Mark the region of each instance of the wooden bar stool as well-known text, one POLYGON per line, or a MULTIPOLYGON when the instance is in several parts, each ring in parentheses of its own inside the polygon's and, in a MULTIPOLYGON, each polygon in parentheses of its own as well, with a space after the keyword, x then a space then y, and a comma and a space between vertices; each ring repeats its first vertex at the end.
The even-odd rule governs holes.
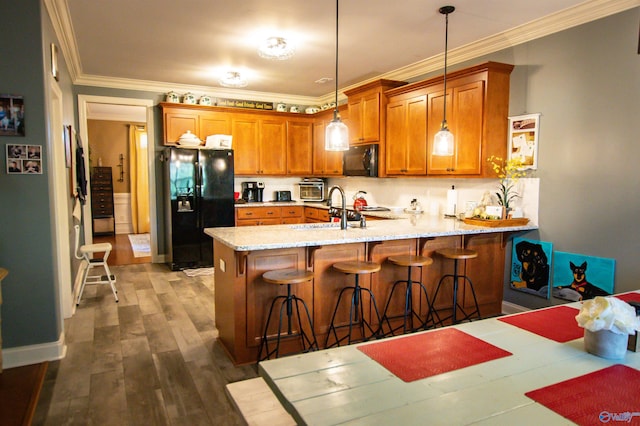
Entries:
POLYGON ((422 268, 433 263, 432 258, 418 255, 400 255, 388 257, 387 261, 398 266, 407 267, 407 280, 399 280, 394 283, 382 316, 382 325, 385 321, 389 327, 389 331, 383 335, 388 336, 393 336, 401 327, 403 333, 414 332, 423 329, 427 329, 430 322, 435 326, 427 291, 421 281, 412 281, 412 268, 417 267, 422 268), (405 284, 405 299, 403 315, 389 316, 388 311, 390 305, 393 299, 393 294, 400 284, 405 284), (413 305, 413 286, 417 285, 421 298, 424 294, 425 305, 429 311, 424 319, 422 319, 419 312, 416 312, 413 305), (392 327, 390 319, 403 318, 403 324, 394 328, 392 327), (418 320, 419 324, 414 327, 414 318, 418 320))
POLYGON ((277 285, 287 285, 287 296, 279 295, 272 302, 268 315, 258 354, 258 361, 269 359, 273 354, 277 358, 280 354, 280 343, 282 338, 288 338, 299 337, 302 345, 302 352, 307 352, 319 349, 315 334, 313 327, 313 322, 306 304, 303 299, 291 293, 291 284, 297 284, 310 283, 313 279, 313 273, 305 270, 285 269, 265 272, 262 276, 265 282, 277 285), (278 332, 276 336, 268 336, 269 326, 274 308, 279 301, 281 301, 278 326, 278 332), (306 332, 302 324, 301 307, 304 309, 311 336, 306 332), (293 330, 293 311, 294 305, 296 314, 298 331, 293 330), (283 313, 286 308, 286 332, 283 333, 283 313), (268 343, 275 340, 275 348, 270 349, 268 343), (261 356, 264 348, 265 355, 261 356))
POLYGON ((358 341, 364 341, 368 340, 372 337, 379 337, 379 332, 381 325, 381 319, 374 296, 370 289, 360 287, 359 280, 359 275, 370 274, 377 272, 381 269, 381 265, 376 262, 362 261, 350 261, 346 262, 340 262, 333 264, 333 268, 346 274, 355 274, 355 286, 344 287, 340 292, 331 321, 325 343, 325 348, 338 346, 346 339, 348 344, 358 341), (335 324, 336 317, 343 295, 349 293, 351 297, 348 324, 340 325, 335 324), (375 311, 376 318, 378 322, 374 329, 368 320, 365 318, 362 300, 363 293, 368 294, 375 311), (352 337, 353 328, 358 326, 362 334, 358 340, 352 337), (348 333, 341 338, 338 338, 337 329, 348 327, 348 333), (332 335, 335 340, 331 345, 328 344, 332 335), (365 334, 368 329, 369 335, 365 334))
POLYGON ((478 254, 475 250, 460 248, 446 248, 435 251, 435 253, 443 257, 454 261, 454 267, 453 274, 445 274, 440 279, 431 303, 436 304, 437 296, 443 284, 447 278, 452 278, 453 288, 453 296, 452 315, 441 319, 437 312, 432 307, 432 311, 438 319, 436 323, 442 326, 445 320, 451 319, 454 325, 461 321, 471 320, 474 315, 481 319, 480 311, 472 281, 464 274, 458 275, 458 261, 462 260, 466 262, 467 259, 477 258, 478 254), (471 291, 475 307, 473 311, 467 313, 462 305, 459 304, 457 299, 459 284, 459 280, 463 280, 463 285, 468 284, 468 287, 471 291), (458 309, 463 313, 464 317, 458 321, 457 311, 458 309))

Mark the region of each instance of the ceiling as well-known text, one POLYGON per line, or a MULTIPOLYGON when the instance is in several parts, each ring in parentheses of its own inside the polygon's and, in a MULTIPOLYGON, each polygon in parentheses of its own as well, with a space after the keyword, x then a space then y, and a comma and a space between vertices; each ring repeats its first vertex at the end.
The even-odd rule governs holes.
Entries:
MULTIPOLYGON (((120 0, 98 1, 74 0, 45 0, 75 84, 147 90, 223 94, 244 94, 246 99, 317 101, 332 96, 335 80, 319 85, 316 81, 323 78, 333 79, 335 72, 335 39, 336 11, 334 1, 282 0, 120 0), (257 46, 262 39, 274 35, 286 37, 296 46, 296 56, 286 61, 267 60, 257 56, 257 46), (250 84, 244 89, 222 89, 217 81, 221 72, 228 69, 238 70, 246 74, 250 84)), ((457 8, 449 17, 449 64, 455 63, 632 7, 636 0, 428 0, 344 0, 340 3, 339 36, 339 85, 341 89, 375 78, 394 78, 407 80, 430 71, 442 71, 446 19, 438 11, 439 7, 450 4, 457 8)))

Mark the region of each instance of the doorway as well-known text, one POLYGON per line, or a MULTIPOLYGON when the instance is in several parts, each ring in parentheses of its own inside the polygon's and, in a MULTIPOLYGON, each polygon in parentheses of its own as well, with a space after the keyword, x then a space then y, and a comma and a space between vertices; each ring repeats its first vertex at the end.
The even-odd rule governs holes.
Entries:
MULTIPOLYGON (((102 131, 109 132, 105 129, 126 126, 126 133, 143 130, 146 134, 146 140, 153 141, 153 101, 147 100, 79 95, 79 124, 82 143, 88 153, 85 157, 87 171, 93 166, 108 166, 112 171, 114 210, 113 227, 103 232, 94 234, 91 206, 89 202, 85 204, 83 214, 85 219, 84 236, 88 243, 110 242, 114 246, 108 261, 110 265, 158 262, 155 204, 154 165, 154 143, 146 145, 142 156, 136 160, 136 153, 129 150, 129 138, 126 134, 121 146, 115 153, 108 150, 101 151, 92 145, 102 131), (136 223, 132 223, 138 209, 131 209, 132 203, 137 204, 136 200, 147 207, 147 224, 139 229, 136 223), (135 187, 132 195, 130 183, 138 181, 138 176, 130 174, 137 169, 148 177, 148 183, 144 182, 144 192, 135 187), (133 243, 138 241, 136 232, 145 233, 148 238, 147 252, 140 252, 140 247, 133 243)), ((107 140, 113 136, 106 135, 107 140)))

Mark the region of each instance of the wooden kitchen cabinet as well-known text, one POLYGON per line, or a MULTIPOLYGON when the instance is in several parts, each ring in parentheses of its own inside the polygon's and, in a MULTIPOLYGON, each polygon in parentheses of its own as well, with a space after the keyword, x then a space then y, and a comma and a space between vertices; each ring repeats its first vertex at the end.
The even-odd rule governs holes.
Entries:
POLYGON ((396 100, 390 99, 387 105, 386 146, 386 175, 414 176, 427 175, 427 98, 426 94, 401 97, 396 100))
POLYGON ((163 114, 164 134, 164 145, 175 145, 181 135, 189 131, 205 142, 207 136, 217 134, 231 134, 231 114, 224 111, 216 111, 195 105, 178 105, 171 103, 160 103, 163 114))
POLYGON ((283 207, 275 206, 258 206, 254 207, 246 207, 236 208, 236 226, 245 226, 268 225, 304 223, 304 207, 300 206, 287 206, 283 207))
POLYGON ((343 173, 343 153, 339 151, 327 151, 325 148, 325 136, 326 126, 330 123, 333 118, 333 111, 327 110, 319 115, 314 121, 313 128, 313 161, 312 174, 315 176, 341 176, 343 173))
POLYGON ((306 223, 312 223, 329 222, 330 220, 328 209, 317 208, 311 207, 304 207, 304 214, 306 223))
POLYGON ((232 117, 232 124, 233 146, 235 151, 234 160, 235 175, 254 175, 258 174, 273 175, 286 175, 286 119, 273 115, 267 115, 263 117, 256 115, 243 115, 239 114, 232 117))
POLYGON ((287 175, 310 176, 313 172, 313 139, 314 135, 313 124, 313 119, 309 118, 302 118, 298 119, 289 119, 286 124, 287 128, 286 141, 286 153, 287 175))
POLYGON ((403 102, 426 95, 426 176, 495 177, 493 170, 488 165, 486 159, 493 155, 505 158, 507 151, 507 123, 509 99, 509 81, 513 65, 491 62, 488 62, 447 74, 447 124, 454 137, 455 148, 453 157, 431 155, 434 135, 439 131, 443 120, 444 94, 443 75, 386 91, 389 103, 394 109, 389 111, 390 117, 387 117, 387 145, 386 164, 391 169, 386 172, 393 175, 420 175, 419 167, 407 165, 402 159, 405 154, 414 161, 412 150, 418 158, 423 159, 421 153, 425 143, 422 137, 423 126, 413 119, 412 124, 401 125, 404 112, 406 124, 407 107, 402 105, 403 102), (411 136, 408 132, 413 132, 416 136, 411 136), (400 142, 406 141, 406 146, 400 142))
POLYGON ((383 143, 385 137, 384 126, 386 122, 386 109, 387 99, 384 91, 407 84, 403 82, 381 79, 344 92, 348 98, 348 113, 349 119, 348 123, 349 131, 350 145, 357 145, 375 143, 383 143))
MULTIPOLYGON (((427 125, 428 129, 427 138, 429 150, 428 155, 428 174, 467 175, 477 175, 481 174, 482 164, 483 118, 484 92, 484 81, 477 81, 447 90, 447 124, 454 137, 454 156, 437 156, 430 154, 433 147, 432 143, 435 135, 440 129, 444 112, 444 94, 443 90, 428 94, 428 112, 427 125)), ((502 142, 506 144, 506 139, 502 142)))

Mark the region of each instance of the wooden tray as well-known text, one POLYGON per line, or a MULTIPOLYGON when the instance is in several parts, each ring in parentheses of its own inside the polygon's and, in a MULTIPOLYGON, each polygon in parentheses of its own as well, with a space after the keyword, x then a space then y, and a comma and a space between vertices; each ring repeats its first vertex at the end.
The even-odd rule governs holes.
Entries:
POLYGON ((473 218, 463 218, 464 223, 472 225, 488 227, 498 227, 521 226, 526 225, 530 220, 526 218, 521 218, 498 220, 487 219, 473 218))

